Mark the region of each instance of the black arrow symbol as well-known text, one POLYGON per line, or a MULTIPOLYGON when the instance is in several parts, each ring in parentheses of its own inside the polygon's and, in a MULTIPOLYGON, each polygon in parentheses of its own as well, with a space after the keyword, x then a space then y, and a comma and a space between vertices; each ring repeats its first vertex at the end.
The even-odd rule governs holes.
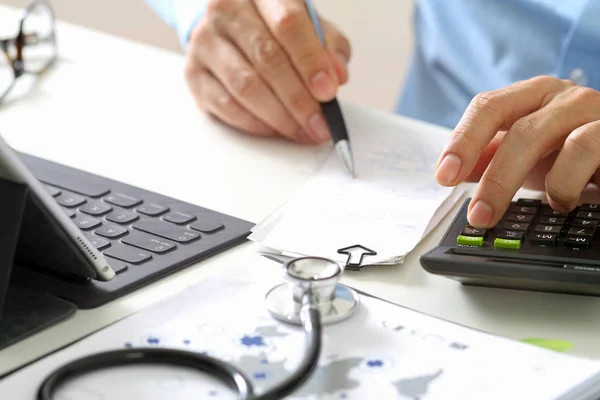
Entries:
POLYGON ((378 254, 375 251, 358 244, 339 249, 337 251, 338 254, 347 254, 348 256, 345 266, 345 269, 356 270, 360 270, 362 267, 362 263, 365 256, 371 255, 373 256, 378 254), (358 259, 358 262, 355 261, 358 259))

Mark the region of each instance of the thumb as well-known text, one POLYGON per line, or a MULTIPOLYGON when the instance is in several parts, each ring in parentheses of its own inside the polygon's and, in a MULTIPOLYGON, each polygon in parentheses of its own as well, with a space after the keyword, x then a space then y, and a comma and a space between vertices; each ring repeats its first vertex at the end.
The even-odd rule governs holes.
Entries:
POLYGON ((334 64, 335 68, 340 84, 345 84, 349 78, 348 64, 351 57, 351 47, 349 41, 334 24, 321 18, 321 23, 326 44, 327 47, 334 64))

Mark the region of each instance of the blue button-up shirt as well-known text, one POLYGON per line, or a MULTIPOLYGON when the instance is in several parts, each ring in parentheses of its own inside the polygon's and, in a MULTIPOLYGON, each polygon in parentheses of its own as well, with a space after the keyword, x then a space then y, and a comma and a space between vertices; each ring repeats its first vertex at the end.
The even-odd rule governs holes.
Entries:
MULTIPOLYGON (((516 81, 540 75, 549 75, 565 79, 600 90, 600 0, 416 0, 414 23, 416 43, 409 71, 395 109, 400 114, 452 128, 458 121, 471 100, 477 93, 507 86, 516 81)), ((187 38, 204 9, 205 1, 183 0, 147 0, 166 22, 176 29, 183 46, 187 44, 187 38)))

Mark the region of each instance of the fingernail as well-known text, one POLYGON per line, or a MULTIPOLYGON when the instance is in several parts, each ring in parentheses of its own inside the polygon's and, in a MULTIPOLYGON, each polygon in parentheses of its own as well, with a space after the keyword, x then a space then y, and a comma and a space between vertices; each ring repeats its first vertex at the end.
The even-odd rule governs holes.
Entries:
POLYGON ((319 111, 310 117, 308 121, 309 126, 313 134, 314 139, 320 142, 323 142, 331 138, 330 132, 325 119, 323 115, 319 111))
POLYGON ((347 66, 348 64, 348 60, 344 54, 340 52, 337 52, 336 54, 336 58, 343 64, 341 65, 347 66))
POLYGON ((449 154, 444 157, 437 170, 435 175, 435 179, 441 184, 446 185, 450 185, 454 183, 460 172, 462 166, 462 162, 459 157, 453 154, 449 154))
POLYGON ((491 206, 487 203, 479 199, 472 208, 468 216, 469 223, 474 226, 482 226, 489 227, 493 216, 493 210, 491 206))
POLYGON ((334 97, 336 93, 336 87, 332 80, 325 72, 321 71, 314 76, 311 80, 311 84, 318 93, 325 98, 330 99, 334 97))

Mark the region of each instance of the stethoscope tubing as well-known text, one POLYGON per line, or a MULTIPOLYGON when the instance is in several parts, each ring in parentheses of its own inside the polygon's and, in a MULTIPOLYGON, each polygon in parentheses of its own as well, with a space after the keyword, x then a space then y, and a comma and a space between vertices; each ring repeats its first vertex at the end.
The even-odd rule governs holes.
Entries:
POLYGON ((312 294, 308 293, 302 299, 301 319, 306 340, 305 346, 307 350, 299 366, 293 374, 284 381, 259 396, 254 393, 253 384, 246 374, 235 366, 215 358, 202 354, 184 350, 165 348, 142 348, 124 349, 104 352, 91 355, 72 361, 52 372, 38 388, 37 400, 52 400, 57 390, 69 380, 85 374, 99 370, 116 367, 144 364, 160 364, 191 368, 197 371, 206 373, 220 381, 237 393, 240 399, 247 400, 277 400, 282 399, 291 394, 308 380, 311 376, 318 364, 322 345, 322 329, 321 316, 317 306, 313 302, 312 294))

